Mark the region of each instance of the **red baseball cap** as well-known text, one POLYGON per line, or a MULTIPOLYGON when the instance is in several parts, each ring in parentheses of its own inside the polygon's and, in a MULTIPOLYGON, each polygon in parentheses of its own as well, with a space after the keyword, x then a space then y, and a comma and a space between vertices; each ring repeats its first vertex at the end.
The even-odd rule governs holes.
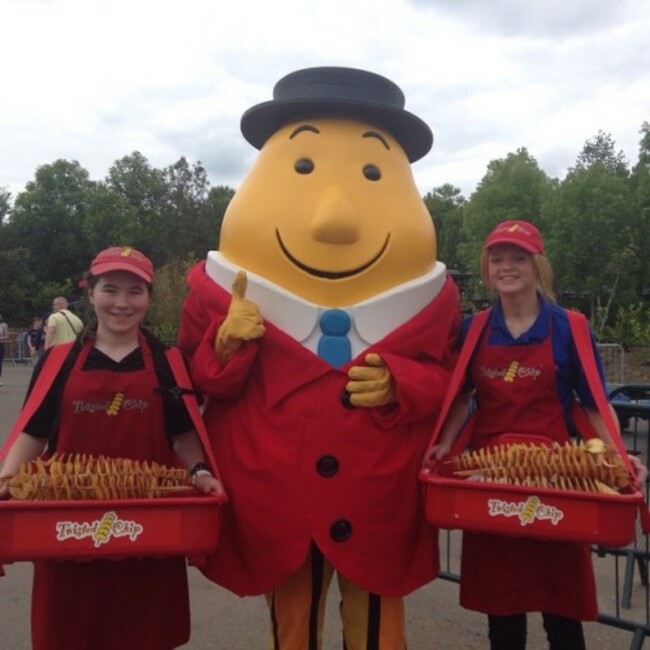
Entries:
POLYGON ((538 229, 532 224, 526 221, 514 220, 509 220, 498 224, 488 236, 485 242, 484 249, 487 249, 497 244, 512 244, 520 247, 533 254, 544 254, 544 243, 541 235, 538 229))
POLYGON ((144 280, 150 284, 153 282, 154 270, 151 261, 142 252, 130 247, 111 247, 100 252, 92 262, 89 270, 91 274, 96 276, 113 271, 124 271, 132 273, 144 280))

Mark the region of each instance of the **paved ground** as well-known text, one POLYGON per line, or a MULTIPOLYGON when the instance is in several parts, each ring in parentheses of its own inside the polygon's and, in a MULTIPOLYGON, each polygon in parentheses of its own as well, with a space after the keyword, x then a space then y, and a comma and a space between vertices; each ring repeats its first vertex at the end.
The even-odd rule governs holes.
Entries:
MULTIPOLYGON (((266 609, 262 598, 239 598, 204 579, 196 570, 190 569, 192 620, 192 639, 184 648, 191 650, 264 650, 266 637, 266 609)), ((407 597, 409 650, 441 649, 476 650, 487 648, 484 619, 481 615, 461 609, 458 605, 458 586, 453 582, 439 579, 407 597)), ((4 650, 29 650, 29 612, 31 563, 16 563, 5 567, 7 575, 0 579, 0 647, 4 650)), ((4 440, 16 417, 24 397, 31 370, 29 366, 14 366, 5 363, 0 390, 0 443, 4 440)), ((604 650, 631 648, 633 633, 596 623, 585 625, 589 649, 604 650)), ((616 567, 613 558, 595 559, 601 612, 614 613, 621 594, 616 595, 616 567)), ((334 587, 329 599, 323 650, 339 650, 341 646, 336 612, 338 596, 334 587)), ((621 617, 632 620, 645 621, 645 593, 636 576, 632 598, 633 609, 622 610, 621 617)), ((529 650, 541 650, 547 647, 538 614, 529 616, 529 650)), ((457 572, 458 534, 453 532, 449 546, 450 569, 457 572)), ((622 580, 624 564, 620 562, 618 570, 622 580)))

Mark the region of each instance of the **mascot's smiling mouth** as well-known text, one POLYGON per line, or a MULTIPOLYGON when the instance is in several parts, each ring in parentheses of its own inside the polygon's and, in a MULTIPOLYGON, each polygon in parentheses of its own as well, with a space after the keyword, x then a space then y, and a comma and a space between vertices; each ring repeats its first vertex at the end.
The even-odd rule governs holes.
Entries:
POLYGON ((384 253, 388 245, 390 238, 390 232, 386 237, 385 241, 380 250, 367 262, 353 269, 337 272, 327 271, 314 268, 303 263, 293 256, 286 247, 283 242, 278 229, 276 227, 275 231, 277 240, 282 251, 292 264, 311 275, 321 278, 328 279, 341 279, 353 276, 365 270, 377 261, 384 253))

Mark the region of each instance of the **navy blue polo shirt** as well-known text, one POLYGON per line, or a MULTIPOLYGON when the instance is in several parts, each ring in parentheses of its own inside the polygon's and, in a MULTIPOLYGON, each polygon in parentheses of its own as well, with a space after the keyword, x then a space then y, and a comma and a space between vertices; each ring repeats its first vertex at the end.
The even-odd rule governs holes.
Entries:
MULTIPOLYGON (((570 411, 574 392, 584 405, 595 408, 595 404, 579 359, 576 347, 571 334, 568 318, 564 309, 546 300, 539 293, 540 309, 538 316, 531 328, 515 340, 506 327, 503 311, 499 300, 495 301, 486 327, 487 345, 515 346, 520 345, 537 345, 545 341, 550 333, 555 366, 558 397, 567 415, 570 411)), ((591 341, 601 381, 604 387, 604 373, 602 363, 593 334, 591 332, 591 341)), ((461 346, 464 341, 473 315, 463 320, 459 340, 461 346)), ((470 390, 473 386, 471 380, 471 361, 467 373, 467 382, 463 390, 470 390)))

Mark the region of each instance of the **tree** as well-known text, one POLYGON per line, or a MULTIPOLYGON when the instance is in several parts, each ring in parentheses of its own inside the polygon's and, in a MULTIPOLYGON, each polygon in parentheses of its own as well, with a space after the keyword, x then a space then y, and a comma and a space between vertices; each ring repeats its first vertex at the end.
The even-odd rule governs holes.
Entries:
POLYGON ((587 141, 577 159, 575 167, 570 169, 556 196, 556 201, 549 203, 547 211, 551 226, 551 255, 557 279, 556 286, 560 292, 572 291, 579 287, 589 293, 591 317, 594 318, 597 308, 602 308, 603 315, 599 323, 595 323, 598 332, 602 331, 606 324, 615 299, 628 293, 635 298, 640 259, 639 252, 640 221, 629 181, 629 172, 622 151, 617 152, 615 143, 610 134, 599 131, 597 135, 587 141))
POLYGON ((87 241, 85 222, 88 216, 89 197, 98 184, 89 180, 88 172, 75 161, 58 160, 53 163, 37 168, 34 179, 28 183, 25 190, 16 199, 9 224, 13 242, 29 248, 34 264, 32 271, 36 281, 43 282, 52 281, 60 284, 73 283, 87 267, 93 252, 87 241))
POLYGON ((182 258, 190 253, 200 258, 205 257, 208 251, 217 247, 221 224, 226 209, 234 193, 232 189, 222 186, 211 188, 205 170, 200 162, 191 166, 184 157, 164 171, 168 189, 165 220, 168 225, 168 238, 167 249, 171 257, 182 258))
POLYGON ((0 226, 4 223, 6 218, 9 214, 11 207, 11 194, 5 187, 0 187, 0 226))
POLYGON ((33 316, 40 313, 36 292, 37 284, 32 270, 33 266, 29 250, 24 247, 0 251, 0 267, 3 271, 0 275, 0 303, 5 320, 13 326, 26 326, 31 320, 33 316))
MULTIPOLYGON (((77 161, 59 160, 37 168, 33 181, 13 200, 8 190, 0 186, 0 263, 4 271, 0 281, 0 304, 5 315, 39 315, 56 293, 76 293, 78 280, 97 251, 111 245, 131 245, 149 254, 157 269, 180 260, 202 259, 209 250, 218 248, 222 219, 235 190, 225 186, 212 187, 201 163, 192 164, 184 157, 164 169, 154 168, 140 152, 135 151, 115 162, 103 181, 93 182, 77 161)), ((556 288, 592 291, 592 309, 601 304, 605 312, 639 301, 639 290, 650 287, 650 259, 644 254, 650 247, 650 122, 642 123, 639 159, 630 174, 624 157, 609 134, 602 131, 586 142, 563 183, 548 177, 524 147, 488 164, 487 172, 468 201, 457 188, 448 184, 435 188, 424 197, 438 234, 438 258, 449 266, 477 277, 477 263, 484 238, 497 223, 506 219, 528 219, 541 228, 556 272, 556 288)))
POLYGON ((115 192, 105 183, 98 183, 93 192, 88 194, 88 213, 84 223, 84 232, 90 251, 99 251, 114 245, 136 245, 132 242, 143 242, 142 231, 134 214, 134 210, 126 201, 125 197, 115 192))
POLYGON ((600 164, 606 167, 610 172, 626 176, 628 173, 628 166, 624 154, 622 150, 615 152, 615 142, 610 134, 599 130, 595 136, 585 142, 582 152, 578 156, 576 164, 576 168, 586 168, 596 164, 600 164))
MULTIPOLYGON (((647 251, 650 244, 650 123, 645 121, 640 130, 642 137, 639 146, 639 160, 633 169, 630 180, 631 189, 635 199, 638 212, 639 230, 637 234, 637 242, 641 251, 647 251)), ((650 261, 645 254, 641 259, 639 278, 640 289, 650 289, 650 261)))
POLYGON ((463 211, 467 201, 461 194, 461 190, 450 184, 445 184, 426 194, 423 200, 432 218, 436 231, 438 246, 438 259, 445 263, 449 269, 455 269, 464 270, 458 252, 459 244, 463 242, 465 237, 463 230, 463 211))
POLYGON ((164 175, 167 186, 165 213, 165 219, 167 226, 167 249, 172 257, 182 257, 189 252, 205 254, 209 248, 208 244, 217 238, 209 219, 209 213, 207 209, 207 199, 210 187, 206 172, 200 162, 190 165, 184 156, 177 161, 166 169, 164 175))
POLYGON ((466 269, 476 274, 478 269, 478 261, 483 242, 491 230, 499 223, 505 220, 518 219, 529 221, 543 229, 542 206, 556 185, 539 167, 537 162, 528 152, 526 148, 520 148, 514 153, 509 153, 505 159, 494 160, 489 163, 487 172, 471 197, 464 210, 464 229, 467 241, 459 245, 459 253, 466 269))
POLYGON ((96 247, 99 249, 112 244, 127 244, 144 251, 150 256, 155 266, 165 263, 169 257, 167 246, 169 228, 166 219, 167 198, 169 191, 164 172, 151 166, 146 158, 138 150, 115 162, 109 171, 105 184, 111 195, 106 197, 105 210, 100 210, 97 216, 99 222, 98 227, 104 228, 105 234, 111 239, 96 247))
POLYGON ((212 240, 206 241, 210 248, 218 249, 221 227, 226 210, 235 193, 233 189, 227 186, 212 187, 208 195, 209 217, 210 221, 209 226, 210 232, 216 232, 216 238, 213 244, 212 240))
POLYGON ((556 277, 556 288, 560 294, 577 289, 589 291, 591 298, 591 315, 593 319, 597 306, 611 305, 615 295, 635 285, 635 272, 638 262, 638 249, 636 242, 638 223, 634 200, 627 180, 617 171, 600 163, 595 163, 588 167, 579 165, 569 172, 554 196, 545 206, 546 221, 549 225, 547 236, 547 246, 556 277))

